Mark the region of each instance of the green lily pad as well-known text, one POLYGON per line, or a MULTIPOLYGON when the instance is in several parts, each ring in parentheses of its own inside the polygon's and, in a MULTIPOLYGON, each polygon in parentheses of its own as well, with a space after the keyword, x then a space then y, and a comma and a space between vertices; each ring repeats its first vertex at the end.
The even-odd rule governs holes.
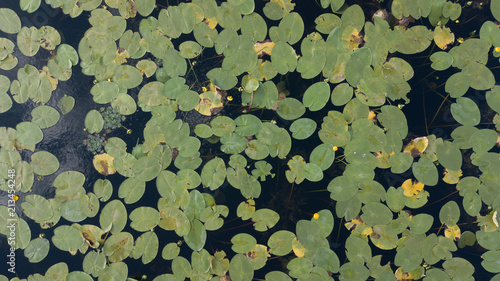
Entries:
POLYGON ((500 273, 500 261, 499 263, 500 257, 500 252, 496 251, 488 251, 482 255, 483 260, 481 263, 484 269, 485 269, 489 272, 496 273, 500 273))
POLYGON ((89 133, 94 134, 94 133, 98 133, 103 129, 104 121, 104 120, 100 112, 94 109, 88 112, 85 118, 85 127, 89 133))
POLYGON ((125 207, 121 201, 117 200, 114 200, 107 203, 101 211, 99 220, 102 230, 108 230, 109 228, 112 234, 119 233, 125 226, 127 222, 127 212, 125 207))
POLYGON ((282 19, 284 15, 284 11, 283 9, 278 3, 274 2, 267 2, 263 9, 265 16, 271 20, 278 20, 282 19))
POLYGON ((252 236, 248 234, 244 233, 241 233, 236 235, 231 239, 231 243, 233 243, 232 248, 233 251, 237 253, 243 254, 249 252, 254 248, 257 243, 256 239, 252 236))
POLYGON ((3 32, 10 34, 15 34, 21 31, 21 21, 17 14, 12 10, 8 8, 0 8, 0 30, 3 32))
POLYGON ((143 264, 147 264, 151 262, 155 258, 158 253, 159 241, 157 236, 155 232, 150 231, 142 234, 136 241, 135 246, 133 250, 130 255, 132 257, 136 259, 140 257, 143 264))
POLYGON ((17 39, 17 44, 21 52, 26 56, 30 57, 36 55, 40 47, 41 36, 40 32, 37 28, 33 27, 28 28, 24 26, 18 34, 17 39))
POLYGON ((257 117, 253 115, 249 114, 239 115, 235 120, 234 118, 234 122, 236 126, 235 131, 238 135, 246 137, 246 136, 250 136, 254 135, 258 133, 262 127, 262 123, 260 119, 257 117))
POLYGON ((93 96, 93 100, 97 103, 102 104, 106 104, 111 102, 118 96, 119 92, 119 86, 115 82, 105 81, 101 81, 92 87, 90 92, 93 96))
POLYGON ((466 280, 470 278, 474 272, 475 270, 473 265, 465 259, 457 257, 454 257, 454 258, 447 260, 443 263, 443 267, 450 278, 457 280, 466 280))
POLYGON ((308 107, 312 111, 317 111, 321 109, 325 106, 329 99, 330 95, 330 88, 327 82, 317 82, 308 88, 304 94, 303 98, 303 102, 304 106, 308 107))
POLYGON ((490 129, 481 129, 474 133, 470 136, 469 142, 475 152, 480 153, 489 151, 495 144, 497 142, 498 134, 494 131, 490 129))
POLYGON ((186 60, 185 58, 181 56, 179 52, 172 48, 170 48, 165 51, 165 55, 163 59, 163 63, 168 66, 165 70, 167 74, 171 77, 175 77, 184 75, 186 73, 187 69, 187 65, 186 60))
POLYGON ((333 200, 340 201, 345 201, 351 198, 357 193, 358 189, 357 185, 351 180, 345 176, 341 176, 333 179, 329 184, 327 188, 331 193, 330 196, 333 200))
POLYGON ((498 231, 490 232, 486 232, 481 230, 476 232, 476 236, 478 244, 480 245, 484 248, 492 251, 500 249, 500 239, 499 241, 500 236, 498 231))
POLYGON ((288 43, 282 42, 281 41, 276 43, 276 44, 273 48, 271 56, 271 61, 273 66, 280 74, 284 75, 289 72, 293 72, 297 65, 297 59, 295 51, 288 43))
POLYGON ((61 37, 58 31, 54 28, 50 26, 43 26, 39 29, 41 33, 40 46, 50 51, 55 49, 61 42, 61 37))
POLYGON ((179 255, 180 251, 180 249, 177 243, 168 243, 164 248, 162 252, 162 258, 166 260, 172 260, 179 255))
POLYGON ((341 17, 342 25, 344 28, 349 25, 353 26, 354 27, 358 30, 362 30, 365 23, 364 13, 359 5, 352 5, 343 12, 341 17))
POLYGON ((487 68, 484 64, 473 62, 464 67, 462 72, 471 78, 470 83, 470 87, 476 90, 487 90, 491 88, 495 85, 495 77, 489 68, 487 68))
POLYGON ((16 131, 15 133, 16 139, 24 145, 28 146, 30 145, 34 145, 42 141, 43 137, 43 133, 38 125, 35 124, 31 122, 21 122, 16 125, 16 131))
POLYGON ((310 156, 310 162, 315 164, 319 166, 323 171, 327 169, 332 165, 335 158, 335 154, 334 147, 332 144, 322 144, 313 149, 313 150, 310 156))
POLYGON ((454 201, 449 201, 442 207, 440 211, 439 216, 441 223, 448 225, 446 226, 451 226, 455 225, 458 221, 460 217, 460 210, 458 204, 454 201))
POLYGON ((205 187, 209 187, 211 191, 220 187, 224 183, 226 176, 226 167, 223 160, 220 158, 214 158, 205 164, 202 170, 201 175, 202 182, 205 187))
POLYGON ((311 119, 307 118, 301 118, 296 120, 291 124, 289 129, 292 134, 293 138, 300 140, 303 140, 309 138, 315 131, 317 126, 316 122, 311 119))
POLYGON ((216 29, 211 29, 208 24, 204 22, 200 22, 195 25, 193 32, 193 34, 196 40, 201 46, 210 48, 214 47, 215 38, 217 37, 218 33, 216 29))
POLYGON ((191 229, 188 234, 184 237, 186 244, 194 251, 198 251, 202 249, 205 243, 207 237, 206 230, 204 226, 199 220, 196 219, 191 222, 191 229))
POLYGON ((6 112, 11 108, 13 103, 11 97, 6 93, 0 93, 0 114, 6 112))
POLYGON ((65 219, 72 222, 80 222, 87 218, 87 217, 83 212, 81 206, 83 205, 80 200, 81 199, 72 199, 67 201, 61 206, 60 213, 61 211, 61 216, 65 219))
POLYGON ((70 112, 73 108, 75 104, 75 100, 73 97, 64 95, 65 96, 60 99, 58 103, 58 107, 60 108, 62 114, 64 115, 70 112))
POLYGON ((135 178, 128 178, 122 182, 118 190, 118 197, 124 199, 125 204, 132 204, 140 200, 145 192, 146 184, 145 182, 138 179, 134 177, 135 178))
POLYGON ((252 280, 254 275, 254 271, 253 266, 249 259, 245 256, 241 254, 236 254, 232 259, 229 265, 229 275, 231 278, 231 280, 237 281, 252 280))
POLYGON ((58 111, 52 107, 44 105, 40 105, 32 110, 31 113, 32 118, 32 122, 37 125, 42 129, 45 129, 51 127, 57 123, 59 121, 60 115, 58 111))
POLYGON ((50 242, 46 239, 42 238, 38 238, 31 240, 27 247, 25 248, 24 253, 25 257, 29 258, 30 263, 37 263, 43 260, 47 255, 49 251, 50 246, 50 242))
POLYGON ((267 26, 265 21, 258 13, 252 13, 244 16, 242 22, 241 27, 241 31, 242 35, 248 35, 252 36, 253 40, 257 42, 263 41, 266 39, 267 31, 267 26))
POLYGON ((143 16, 146 17, 154 10, 156 4, 154 0, 136 0, 135 3, 135 8, 136 8, 138 13, 143 16))
POLYGON ((439 52, 434 53, 430 56, 430 60, 432 61, 431 67, 435 70, 442 71, 447 69, 452 65, 453 61, 453 57, 446 52, 441 51, 439 52))
POLYGON ((149 207, 139 207, 130 213, 129 217, 131 221, 130 226, 134 229, 138 231, 143 232, 151 230, 159 223, 160 219, 160 215, 156 209, 149 207))
POLYGON ((239 80, 228 71, 221 68, 215 68, 207 72, 207 78, 209 78, 213 84, 220 88, 222 90, 229 90, 234 87, 237 83, 238 81, 239 80))
POLYGON ((441 165, 448 169, 454 171, 459 171, 462 165, 462 156, 461 152, 458 147, 449 141, 444 142, 436 146, 436 155, 441 165))
POLYGON ((281 230, 272 234, 269 239, 267 243, 270 249, 271 253, 278 256, 282 256, 286 255, 292 251, 292 240, 296 238, 295 234, 289 231, 285 230, 281 230))
POLYGON ((286 98, 278 102, 278 108, 277 112, 279 116, 286 120, 293 120, 298 118, 302 116, 305 112, 305 108, 303 104, 299 101, 297 99, 291 98, 286 98))
POLYGON ((125 93, 121 92, 120 92, 116 98, 111 102, 111 106, 118 109, 118 112, 122 115, 130 115, 137 111, 137 106, 135 100, 129 95, 125 93))
POLYGON ((362 210, 363 212, 361 218, 366 224, 370 226, 377 225, 381 224, 382 225, 389 223, 393 218, 393 214, 391 210, 384 204, 377 202, 372 202, 363 206, 362 210))
POLYGON ((179 45, 179 54, 183 57, 189 59, 195 58, 201 54, 202 50, 201 46, 197 43, 193 41, 185 41, 179 45))
POLYGON ((113 82, 115 82, 120 88, 125 89, 130 89, 136 87, 141 84, 143 78, 141 72, 136 68, 132 66, 128 65, 121 65, 117 67, 116 67, 114 71, 113 82))
POLYGON ((147 182, 153 180, 160 173, 161 169, 161 165, 159 161, 156 157, 143 156, 136 161, 133 166, 133 169, 136 175, 136 180, 147 182))
POLYGON ((25 215, 34 220, 40 221, 49 220, 53 215, 53 211, 50 205, 48 200, 43 197, 39 195, 33 194, 29 194, 24 197, 24 201, 21 206, 25 215))
POLYGON ((471 78, 462 72, 460 72, 453 74, 446 82, 445 87, 445 91, 450 94, 451 97, 456 98, 463 96, 467 91, 468 90, 471 83, 471 78))
POLYGON ((119 232, 121 233, 114 234, 107 238, 106 242, 104 243, 103 252, 108 258, 110 262, 119 262, 127 258, 133 249, 134 245, 134 238, 130 233, 126 232, 119 232))
POLYGON ((417 215, 412 217, 409 223, 411 233, 415 235, 423 234, 427 232, 432 226, 434 219, 431 215, 425 214, 419 214, 417 215))
POLYGON ((221 151, 222 151, 229 154, 236 154, 240 153, 245 150, 248 141, 246 138, 235 133, 229 133, 221 137, 220 141, 222 145, 221 146, 221 151))
POLYGON ((266 230, 271 228, 278 222, 279 218, 279 214, 272 210, 263 208, 265 209, 260 209, 253 213, 252 217, 252 221, 255 222, 254 226, 255 230, 260 231, 266 231, 266 230))
POLYGON ((59 249, 65 251, 73 251, 78 249, 85 244, 84 240, 79 231, 74 227, 66 225, 62 225, 54 229, 54 235, 52 238, 52 243, 59 249))
POLYGON ((221 27, 226 28, 232 28, 236 31, 240 29, 241 25, 242 19, 241 15, 238 9, 229 3, 223 3, 218 7, 220 7, 220 11, 216 18, 221 27))
POLYGON ((353 95, 353 88, 347 83, 339 83, 334 89, 331 94, 331 101, 333 105, 337 106, 341 106, 347 104, 351 99, 353 95))
POLYGON ((301 258, 295 258, 290 261, 287 265, 287 269, 289 270, 289 275, 294 278, 305 278, 311 271, 313 267, 313 266, 312 262, 308 259, 303 257, 301 258))
POLYGON ((437 184, 439 175, 436 167, 429 159, 425 158, 420 158, 418 162, 413 163, 413 165, 412 170, 414 175, 417 180, 429 186, 433 186, 437 184))
POLYGON ((54 155, 49 152, 45 151, 38 151, 31 155, 31 160, 30 164, 33 169, 33 172, 39 175, 44 176, 52 174, 56 172, 59 168, 59 161, 54 155))

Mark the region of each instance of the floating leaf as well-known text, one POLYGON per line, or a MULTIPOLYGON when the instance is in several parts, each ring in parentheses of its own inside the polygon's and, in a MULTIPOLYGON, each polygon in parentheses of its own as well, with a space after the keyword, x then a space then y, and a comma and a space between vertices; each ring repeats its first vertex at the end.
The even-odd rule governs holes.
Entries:
POLYGON ((248 280, 252 280, 254 275, 254 271, 253 266, 249 259, 245 256, 241 254, 236 254, 232 259, 229 265, 229 273, 231 280, 238 281, 248 280))
POLYGON ((302 140, 306 139, 312 135, 315 132, 317 125, 312 119, 306 118, 301 118, 294 121, 289 128, 292 133, 292 136, 296 139, 302 140))
POLYGON ((30 57, 36 55, 40 47, 40 43, 41 37, 40 31, 34 27, 23 27, 18 34, 17 39, 17 44, 24 55, 30 57))
POLYGON ((34 194, 30 194, 25 196, 24 201, 21 206, 25 215, 34 220, 40 221, 49 220, 53 215, 53 211, 50 205, 48 200, 43 197, 39 195, 34 194))
POLYGON ((252 221, 255 222, 254 226, 257 231, 266 231, 266 230, 271 228, 278 222, 279 218, 279 214, 272 210, 268 209, 258 209, 252 216, 252 221))
POLYGON ((71 226, 66 225, 62 225, 54 229, 54 235, 52 238, 52 243, 59 249, 65 251, 73 251, 78 249, 84 245, 84 240, 79 231, 75 228, 71 226))
POLYGON ((12 10, 8 8, 0 8, 0 30, 4 32, 9 34, 13 34, 18 33, 21 29, 21 22, 17 14, 12 10))
POLYGON ((153 0, 136 0, 135 3, 135 8, 136 8, 138 13, 143 16, 146 17, 154 10, 155 6, 155 1, 153 0))
POLYGON ((127 222, 127 212, 125 207, 121 201, 115 200, 108 202, 101 211, 99 220, 102 230, 110 230, 112 234, 118 233, 122 231, 125 226, 127 222))
POLYGON ((114 71, 113 82, 115 82, 120 88, 125 89, 129 89, 139 86, 142 81, 142 75, 140 71, 136 68, 132 66, 128 65, 119 65, 114 71))
POLYGON ((252 236, 248 234, 244 233, 241 233, 236 235, 231 239, 231 243, 233 243, 232 248, 234 252, 243 254, 249 252, 254 248, 257 243, 255 238, 252 236))
POLYGON ((158 224, 160 220, 160 216, 157 210, 153 208, 149 207, 139 207, 130 213, 129 217, 131 221, 130 226, 134 229, 138 231, 143 232, 151 230, 158 224))
POLYGON ((308 107, 312 111, 317 111, 323 108, 327 103, 330 96, 330 88, 327 82, 317 82, 309 87, 304 94, 303 98, 303 102, 304 106, 308 107))
POLYGON ((26 146, 33 145, 34 145, 40 142, 43 138, 43 133, 40 128, 40 127, 35 124, 31 122, 21 122, 16 125, 16 131, 15 133, 16 139, 26 146))
POLYGON ((59 161, 54 155, 49 152, 45 151, 37 151, 31 155, 31 160, 30 164, 33 169, 33 172, 39 175, 44 176, 52 174, 56 172, 59 168, 59 161))
POLYGON ((115 158, 106 153, 102 153, 94 156, 93 161, 94 168, 100 173, 104 175, 110 175, 116 173, 116 170, 113 164, 113 161, 115 158))
POLYGON ((460 216, 460 210, 457 203, 454 201, 449 201, 442 207, 440 211, 439 216, 441 223, 451 226, 455 225, 458 221, 460 216))
POLYGON ((436 44, 440 49, 445 50, 447 49, 448 45, 453 43, 455 39, 454 33, 451 32, 449 28, 440 26, 436 26, 435 30, 434 31, 434 40, 436 44))
POLYGON ((303 104, 299 101, 297 99, 291 98, 286 98, 278 102, 278 108, 277 112, 279 116, 287 120, 293 120, 298 118, 302 116, 305 112, 305 108, 303 104))
POLYGON ((437 52, 433 53, 430 57, 431 62, 432 61, 431 67, 435 70, 441 71, 447 69, 452 65, 453 61, 453 57, 446 52, 439 51, 441 52, 437 52))
POLYGON ((47 239, 41 238, 37 238, 32 240, 31 240, 27 247, 25 248, 24 253, 25 257, 29 258, 30 263, 37 263, 44 259, 47 255, 49 251, 50 243, 47 239))
POLYGON ((121 233, 114 234, 107 238, 103 248, 103 252, 108 258, 110 262, 118 262, 128 257, 132 250, 134 246, 134 239, 130 233, 124 232, 119 232, 121 233))

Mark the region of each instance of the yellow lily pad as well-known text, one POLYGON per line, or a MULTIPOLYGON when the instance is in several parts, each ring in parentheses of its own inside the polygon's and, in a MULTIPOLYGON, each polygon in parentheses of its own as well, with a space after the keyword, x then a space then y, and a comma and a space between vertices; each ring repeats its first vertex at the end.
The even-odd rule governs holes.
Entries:
POLYGON ((116 170, 113 164, 113 161, 115 158, 106 153, 102 153, 102 154, 95 155, 93 159, 93 164, 96 170, 101 174, 106 176, 109 175, 116 173, 116 170))
POLYGON ((424 152, 426 149, 429 143, 427 137, 421 137, 413 139, 409 144, 407 144, 402 152, 410 154, 413 158, 420 156, 420 154, 424 152))
POLYGON ((424 186, 424 184, 420 182, 416 181, 412 181, 412 179, 407 179, 402 185, 403 190, 404 188, 404 195, 408 197, 411 197, 418 194, 423 190, 424 186))

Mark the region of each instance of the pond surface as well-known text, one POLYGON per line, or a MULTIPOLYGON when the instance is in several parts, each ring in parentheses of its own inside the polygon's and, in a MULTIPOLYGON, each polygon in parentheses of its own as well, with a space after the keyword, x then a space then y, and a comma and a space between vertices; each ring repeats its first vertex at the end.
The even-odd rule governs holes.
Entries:
MULTIPOLYGON (((37 150, 51 151, 60 161, 60 168, 56 174, 35 179, 32 192, 51 199, 54 195, 53 180, 60 173, 66 171, 79 171, 86 176, 84 188, 92 192, 94 181, 104 177, 96 172, 92 164, 92 154, 85 148, 84 141, 89 135, 84 130, 84 120, 89 109, 102 107, 92 100, 90 90, 93 85, 93 78, 82 74, 80 66, 73 68, 72 78, 65 82, 60 82, 48 105, 57 108, 57 101, 65 95, 74 97, 76 101, 75 106, 71 112, 61 117, 57 125, 43 130, 44 140, 37 145, 37 150)), ((316 210, 324 208, 334 211, 334 203, 329 199, 328 192, 309 192, 326 188, 323 182, 309 184, 307 188, 290 186, 286 180, 284 172, 287 168, 285 160, 273 160, 272 164, 277 177, 262 183, 263 193, 258 208, 268 207, 279 213, 282 218, 274 230, 286 229, 295 232, 295 223, 301 219, 309 219, 316 210)), ((50 25, 61 31, 64 37, 63 42, 77 48, 79 40, 89 25, 85 14, 76 19, 72 19, 58 11, 43 4, 40 10, 31 15, 19 10, 17 3, 2 1, 0 7, 10 7, 19 13, 24 26, 35 26, 50 25)), ((412 101, 404 110, 407 115, 410 130, 415 136, 426 135, 426 131, 422 111, 425 105, 427 112, 435 112, 442 99, 427 94, 429 89, 416 87, 409 97, 412 101), (427 100, 422 102, 424 95, 427 100)), ((227 253, 231 251, 229 240, 237 233, 246 232, 267 242, 267 235, 255 231, 251 225, 231 215, 221 229, 210 233, 205 248, 211 252, 223 249, 227 253)), ((63 261, 68 264, 70 271, 81 270, 83 255, 79 254, 73 256, 52 246, 49 255, 39 264, 30 264, 23 256, 18 256, 17 265, 19 277, 26 278, 28 274, 39 273, 43 274, 52 264, 63 261)), ((129 148, 142 141, 142 130, 150 117, 150 113, 137 113, 127 118, 123 123, 124 127, 132 129, 132 134, 126 134, 126 129, 116 129, 105 137, 119 137, 125 140, 129 148)), ((129 276, 154 276, 171 271, 165 264, 171 264, 158 257, 151 263, 144 266, 140 260, 126 259, 129 269, 129 276)), ((37 106, 31 102, 20 105, 16 104, 6 113, 0 115, 0 127, 13 127, 17 124, 31 119, 30 111, 37 106)), ((240 192, 228 186, 227 181, 220 189, 212 193, 218 203, 227 205, 233 211, 241 200, 240 192)), ((15 81, 18 67, 28 63, 40 69, 51 54, 42 49, 36 57, 27 59, 16 49, 15 56, 23 59, 14 70, 0 72, 15 81)), ((329 242, 341 260, 345 259, 343 242, 349 233, 342 225, 342 220, 336 220, 334 230, 329 242)), ((445 139, 450 138, 451 128, 437 126, 450 124, 455 121, 449 119, 449 111, 444 110, 434 122, 435 126, 427 129, 429 133, 445 139)), ((143 198, 134 204, 126 205, 129 212, 140 206, 156 206, 159 195, 153 181, 148 183, 143 198)), ((386 187, 401 185, 404 175, 398 176, 385 172, 379 172, 376 179, 386 187)), ((293 140, 294 152, 308 159, 306 147, 313 147, 319 144, 319 139, 304 141, 293 140)), ((310 17, 304 17, 306 26, 312 26, 316 13, 311 5, 298 2, 296 9, 310 17)), ((43 230, 35 223, 18 212, 30 225, 33 238, 43 233, 50 240, 53 229, 43 230)), ((157 232, 160 242, 159 257, 165 241, 176 242, 180 238, 160 228, 157 232)), ((446 79, 440 80, 433 76, 426 78, 427 72, 415 67, 415 76, 412 81, 417 82, 426 79, 438 84, 446 79)), ((274 119, 283 127, 288 126, 290 122, 281 119, 273 112, 261 113, 261 119, 274 119)), ((439 186, 430 199, 441 198, 452 192, 451 186, 439 186)), ((291 79, 290 88, 299 91, 308 87, 312 82, 291 79)), ((119 175, 108 176, 115 189, 113 196, 110 200, 117 198, 116 189, 125 178, 119 175)), ((344 166, 339 163, 334 170, 325 175, 325 179, 329 180, 343 173, 344 166)), ((186 122, 208 122, 209 120, 194 113, 185 117, 186 122)), ((207 160, 217 152, 207 142, 203 142, 207 160)), ((239 114, 243 108, 235 107, 226 109, 223 113, 231 116, 239 114)), ((281 258, 271 262, 271 268, 278 270, 282 269, 281 258)), ((478 103, 484 103, 484 92, 477 91, 475 95, 478 103)), ((442 204, 437 204, 426 210, 437 215, 442 204)), ((309 114, 309 118, 317 120, 326 114, 322 112, 309 114)), ((83 221, 87 224, 100 224, 97 216, 83 221)), ((1 252, 8 253, 8 246, 2 238, 0 242, 1 252)), ((5 194, 0 191, 0 204, 7 205, 5 194)), ((23 160, 29 160, 31 152, 25 150, 22 154, 23 160)), ((137 237, 139 233, 128 227, 124 229, 137 237)), ((180 254, 189 258, 190 252, 184 248, 180 254)), ((10 39, 15 42, 15 36, 4 36, 10 39)), ((207 69, 212 66, 213 62, 207 62, 207 69)), ((257 271, 256 275, 262 276, 262 272, 257 271)), ((306 30, 305 34, 310 33, 313 29, 306 30)), ((432 114, 426 113, 427 119, 432 114)), ((385 261, 392 261, 392 256, 385 261)), ((133 96, 138 94, 130 91, 133 96)), ((200 72, 206 69, 200 67, 200 72)), ((450 74, 440 73, 445 76, 450 74)))

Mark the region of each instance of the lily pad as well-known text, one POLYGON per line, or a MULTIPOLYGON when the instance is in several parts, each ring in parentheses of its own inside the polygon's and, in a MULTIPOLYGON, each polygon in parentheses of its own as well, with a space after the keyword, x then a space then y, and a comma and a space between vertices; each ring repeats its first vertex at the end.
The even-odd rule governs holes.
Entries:
POLYGON ((84 245, 84 240, 79 231, 74 227, 66 225, 62 225, 54 229, 54 235, 52 238, 52 243, 59 249, 65 251, 73 251, 78 249, 84 245))
POLYGON ((297 99, 291 98, 286 98, 278 102, 278 108, 277 112, 279 116, 286 120, 293 120, 298 118, 302 116, 305 112, 305 108, 303 104, 299 101, 297 99))
POLYGON ((54 155, 49 152, 45 151, 38 151, 31 155, 31 160, 30 164, 33 169, 33 172, 39 175, 44 176, 52 174, 56 172, 59 168, 59 161, 54 155))
POLYGON ((106 204, 102 210, 100 214, 99 220, 102 230, 106 230, 110 229, 111 233, 115 234, 123 230, 127 222, 127 212, 125 207, 121 201, 117 200, 113 200, 106 204))
POLYGON ((316 122, 311 119, 307 118, 301 118, 294 121, 289 128, 292 133, 293 138, 300 140, 303 140, 309 138, 316 130, 317 126, 316 122))
POLYGON ((30 263, 37 263, 43 260, 47 255, 49 251, 50 246, 50 242, 46 239, 42 238, 38 238, 31 240, 27 247, 25 248, 24 253, 25 257, 29 258, 30 263))
POLYGON ((40 127, 35 124, 31 122, 22 122, 16 125, 16 134, 15 132, 16 139, 26 146, 33 145, 34 145, 40 142, 43 138, 43 133, 40 128, 40 127))
POLYGON ((8 8, 0 8, 0 30, 6 33, 11 34, 15 34, 21 31, 21 21, 17 14, 12 10, 8 8))
POLYGON ((134 229, 138 231, 143 232, 151 230, 158 224, 160 220, 160 216, 159 212, 155 209, 150 207, 139 207, 130 213, 130 218, 131 222, 130 226, 134 229))
POLYGON ((37 125, 42 129, 45 129, 51 127, 57 123, 59 121, 60 115, 58 111, 52 107, 44 105, 40 105, 32 110, 31 113, 32 119, 33 117, 32 122, 37 125))
POLYGON ((21 205, 24 213, 30 218, 34 220, 40 221, 49 220, 53 215, 53 211, 48 200, 43 197, 39 195, 34 194, 30 194, 25 196, 24 201, 21 205))

